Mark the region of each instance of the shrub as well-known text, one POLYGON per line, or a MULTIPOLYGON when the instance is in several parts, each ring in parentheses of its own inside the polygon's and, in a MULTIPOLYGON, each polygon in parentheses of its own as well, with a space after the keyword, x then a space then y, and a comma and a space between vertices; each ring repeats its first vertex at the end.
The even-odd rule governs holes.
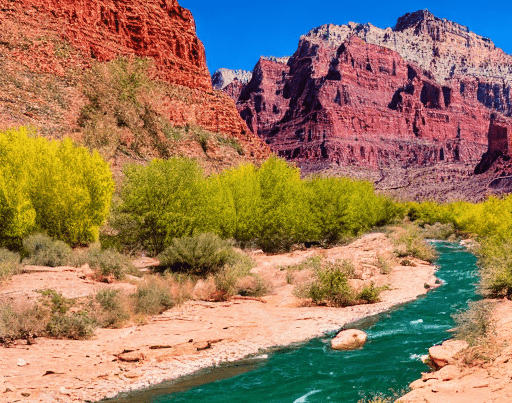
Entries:
POLYGON ((322 256, 318 255, 314 256, 312 256, 305 259, 297 264, 294 264, 286 266, 281 267, 281 270, 295 271, 308 270, 313 270, 320 269, 322 265, 323 260, 322 256))
POLYGON ((353 263, 347 260, 337 260, 333 262, 327 261, 315 262, 313 280, 308 284, 298 286, 295 291, 296 295, 302 298, 311 298, 312 302, 316 304, 341 307, 353 305, 361 303, 373 303, 378 302, 380 293, 383 288, 379 287, 375 287, 374 283, 367 285, 357 292, 349 283, 349 278, 356 278, 357 274, 353 263))
POLYGON ((70 139, 50 141, 44 138, 37 138, 22 128, 18 130, 9 130, 0 133, 0 242, 11 247, 20 247, 22 238, 37 230, 46 232, 49 236, 74 244, 86 243, 97 239, 99 228, 104 222, 109 211, 114 185, 109 167, 96 151, 91 154, 86 148, 75 146, 70 139))
POLYGON ((424 240, 422 233, 418 226, 413 224, 406 224, 401 228, 397 229, 395 236, 396 253, 398 257, 403 257, 412 256, 425 261, 432 262, 436 257, 435 249, 424 240))
POLYGON ((86 145, 93 149, 98 149, 107 158, 111 157, 120 146, 127 130, 131 141, 124 141, 137 151, 144 142, 143 136, 161 130, 163 126, 158 115, 151 106, 150 101, 155 91, 159 91, 155 82, 151 81, 148 74, 149 60, 131 57, 121 57, 117 59, 103 63, 95 63, 85 77, 83 91, 89 102, 80 112, 79 123, 84 129, 84 140, 86 145))
POLYGON ((94 318, 90 316, 87 311, 81 311, 68 314, 56 314, 52 316, 47 326, 47 331, 49 336, 57 338, 62 338, 78 340, 91 338, 94 334, 94 332, 98 324, 94 318))
POLYGON ((340 307, 354 305, 356 302, 356 296, 354 291, 348 282, 347 276, 340 266, 330 266, 330 267, 318 269, 315 273, 315 278, 311 283, 297 289, 296 295, 305 298, 311 298, 313 303, 318 304, 330 305, 340 307))
POLYGON ((119 290, 109 289, 104 289, 97 292, 95 298, 96 302, 100 305, 102 311, 98 319, 102 327, 118 328, 128 319, 130 315, 124 308, 119 290))
POLYGON ((239 278, 235 285, 236 289, 236 294, 247 297, 260 297, 265 295, 269 293, 270 289, 269 283, 262 278, 259 274, 250 273, 249 275, 239 278))
POLYGON ((102 277, 109 277, 111 276, 118 280, 123 278, 126 273, 134 273, 136 270, 131 261, 128 257, 116 251, 109 249, 103 251, 99 245, 93 245, 86 254, 85 258, 90 267, 98 273, 102 277))
POLYGON ((225 299, 230 296, 237 294, 238 290, 237 285, 240 279, 249 275, 250 271, 250 267, 240 264, 234 265, 227 265, 222 268, 214 275, 214 279, 216 290, 219 295, 219 299, 225 299))
POLYGON ((171 273, 167 272, 165 277, 169 284, 173 300, 176 305, 179 305, 188 300, 193 298, 195 284, 197 283, 197 278, 186 273, 171 273))
POLYGON ((380 299, 380 293, 382 289, 379 287, 375 287, 375 285, 372 281, 370 284, 365 286, 358 292, 357 297, 358 300, 369 304, 378 302, 380 299))
POLYGON ((136 292, 131 296, 134 298, 135 312, 148 315, 156 315, 174 306, 174 302, 168 284, 164 279, 152 278, 153 279, 147 280, 145 284, 139 286, 136 292))
POLYGON ((391 272, 392 268, 392 262, 385 256, 381 254, 377 254, 376 259, 375 265, 380 269, 380 273, 383 274, 388 274, 391 272))
POLYGON ((310 212, 307 195, 300 177, 300 170, 291 166, 284 161, 276 157, 271 157, 257 170, 260 186, 260 207, 258 211, 260 222, 256 238, 257 245, 265 251, 274 252, 291 249, 291 245, 315 236, 312 221, 308 219, 310 212))
POLYGON ((446 240, 450 238, 451 236, 455 234, 455 229, 452 223, 441 224, 443 223, 436 222, 434 225, 425 224, 423 230, 423 237, 427 239, 446 240))
POLYGON ((11 276, 19 273, 21 269, 20 259, 20 255, 18 253, 12 252, 4 248, 0 248, 0 281, 7 278, 11 276))
POLYGON ((25 339, 30 342, 33 337, 39 336, 44 334, 48 322, 49 316, 45 310, 36 305, 26 303, 17 305, 6 304, 2 303, 0 306, 0 343, 10 343, 18 339, 25 339))
POLYGON ((493 297, 512 296, 512 240, 498 236, 491 236, 481 241, 481 245, 478 251, 479 260, 482 267, 481 272, 483 291, 493 297))
POLYGON ((151 254, 159 254, 176 238, 207 232, 214 233, 225 239, 233 238, 243 246, 257 246, 267 252, 276 252, 290 249, 295 244, 310 242, 333 243, 356 235, 376 225, 383 225, 402 213, 403 208, 385 197, 375 195, 372 184, 342 179, 320 178, 301 180, 299 170, 273 155, 258 168, 250 164, 244 164, 219 174, 204 178, 198 163, 182 158, 172 158, 165 161, 155 160, 146 166, 128 166, 125 171, 126 178, 121 193, 121 201, 117 207, 113 226, 127 245, 145 248, 151 254))
POLYGON ((454 332, 456 338, 468 342, 469 346, 474 346, 480 344, 491 335, 495 327, 492 317, 494 307, 494 303, 487 301, 477 301, 475 302, 469 302, 468 308, 453 315, 456 325, 454 332))
POLYGON ((209 233, 205 233, 196 236, 177 238, 173 239, 170 246, 162 253, 158 257, 160 261, 160 265, 173 271, 181 271, 204 276, 208 274, 217 271, 226 264, 234 264, 244 259, 242 254, 233 249, 232 245, 229 241, 223 240, 215 234, 209 233))
POLYGON ((54 240, 44 234, 35 234, 29 236, 23 240, 23 245, 24 251, 27 256, 23 261, 24 264, 55 267, 59 266, 63 266, 70 263, 72 251, 68 245, 62 241, 54 240))
POLYGON ((51 289, 47 289, 38 291, 44 298, 43 304, 50 309, 51 314, 64 314, 69 311, 69 310, 73 305, 73 301, 64 297, 61 293, 51 289))

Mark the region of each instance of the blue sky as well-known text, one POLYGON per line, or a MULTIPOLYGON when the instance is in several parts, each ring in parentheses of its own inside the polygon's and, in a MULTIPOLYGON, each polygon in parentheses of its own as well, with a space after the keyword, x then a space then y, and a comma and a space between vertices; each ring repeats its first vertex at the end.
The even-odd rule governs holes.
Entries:
POLYGON ((435 15, 468 26, 471 31, 489 38, 507 53, 512 54, 512 2, 503 0, 487 1, 438 0, 426 1, 406 0, 377 1, 371 0, 361 1, 319 0, 315 1, 295 0, 223 1, 201 0, 178 0, 180 5, 191 10, 196 21, 198 35, 205 45, 208 66, 211 73, 221 67, 236 69, 252 70, 261 55, 285 56, 293 54, 297 47, 299 37, 313 28, 326 23, 345 24, 350 21, 361 23, 369 22, 376 26, 383 28, 395 25, 397 18, 405 13, 427 8, 435 15))

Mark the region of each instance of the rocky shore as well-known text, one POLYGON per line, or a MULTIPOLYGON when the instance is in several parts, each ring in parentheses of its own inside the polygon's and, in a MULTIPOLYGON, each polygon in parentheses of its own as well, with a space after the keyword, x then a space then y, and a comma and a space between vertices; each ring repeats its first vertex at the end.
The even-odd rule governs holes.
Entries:
POLYGON ((410 385, 411 392, 400 398, 400 403, 508 403, 512 401, 512 301, 504 299, 497 302, 493 318, 495 328, 488 341, 483 345, 461 350, 455 345, 453 341, 445 342, 434 351, 430 348, 430 353, 442 359, 444 365, 437 372, 425 372, 421 378, 410 385))
MULTIPOLYGON (((260 356, 273 347, 302 342, 330 331, 336 331, 348 323, 385 311, 394 306, 414 299, 436 285, 435 267, 412 258, 413 266, 394 266, 389 274, 382 274, 375 265, 377 254, 392 253, 393 245, 383 233, 367 234, 349 245, 330 249, 307 250, 272 256, 255 253, 256 266, 253 270, 272 284, 271 294, 258 299, 234 298, 226 302, 190 301, 149 319, 146 323, 118 329, 99 329, 92 340, 77 341, 40 338, 32 345, 21 343, 9 348, 0 348, 0 402, 76 402, 95 401, 115 396, 119 393, 140 389, 226 362, 238 360, 250 356, 260 356), (380 303, 342 308, 310 306, 293 295, 294 284, 290 284, 285 267, 321 253, 326 259, 350 259, 358 269, 362 278, 370 278, 377 285, 389 285, 388 290, 382 292, 380 303)), ((58 288, 64 284, 70 294, 84 287, 91 292, 106 285, 81 278, 80 269, 62 268, 48 274, 42 270, 14 277, 11 282, 0 287, 0 299, 15 289, 20 293, 30 294, 31 290, 45 288, 58 288)))

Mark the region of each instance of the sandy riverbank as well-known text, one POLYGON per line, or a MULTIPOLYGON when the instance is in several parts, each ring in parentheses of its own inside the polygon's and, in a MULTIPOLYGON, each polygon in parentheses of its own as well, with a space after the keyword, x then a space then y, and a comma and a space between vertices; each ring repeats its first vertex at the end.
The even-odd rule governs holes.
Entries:
MULTIPOLYGON (((34 345, 19 344, 11 348, 0 348, 0 402, 75 402, 94 401, 114 396, 120 392, 143 388, 168 379, 173 379, 225 361, 233 361, 275 346, 282 346, 303 341, 340 328, 352 321, 387 310, 395 305, 412 300, 427 291, 425 284, 435 286, 435 267, 414 259, 415 266, 395 266, 388 275, 383 275, 375 265, 377 254, 391 254, 393 246, 383 233, 367 235, 346 246, 329 249, 298 251, 282 255, 269 256, 258 254, 254 256, 257 264, 253 270, 272 283, 272 293, 259 300, 235 299, 225 302, 189 301, 150 319, 147 324, 119 329, 99 329, 92 340, 74 341, 39 338, 34 345), (328 259, 351 259, 364 278, 371 279, 378 285, 389 284, 389 289, 381 293, 381 303, 342 308, 304 306, 303 302, 292 295, 294 285, 288 283, 283 266, 297 263, 314 254, 322 254, 328 259)), ((14 277, 11 282, 0 287, 0 296, 15 292, 30 296, 34 289, 53 288, 65 294, 91 294, 104 285, 84 279, 79 269, 65 268, 46 272, 42 270, 14 277)), ((116 287, 130 287, 118 283, 116 287)))

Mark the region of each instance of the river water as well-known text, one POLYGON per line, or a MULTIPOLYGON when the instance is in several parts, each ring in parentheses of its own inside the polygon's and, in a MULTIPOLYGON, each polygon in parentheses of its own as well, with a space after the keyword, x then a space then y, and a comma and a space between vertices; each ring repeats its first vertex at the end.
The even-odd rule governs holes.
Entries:
POLYGON ((476 290, 477 276, 476 257, 459 245, 445 242, 435 242, 438 253, 436 276, 442 280, 443 285, 416 300, 384 313, 347 326, 363 330, 369 334, 367 344, 361 349, 349 352, 333 351, 330 347, 330 339, 335 335, 329 334, 298 346, 273 351, 266 359, 256 359, 226 368, 205 371, 158 389, 149 394, 124 400, 132 402, 141 401, 160 403, 203 403, 230 402, 259 403, 270 402, 275 403, 354 402, 377 395, 390 396, 401 391, 428 369, 419 357, 428 353, 428 348, 450 337, 448 330, 455 326, 451 315, 461 309, 465 309, 469 300, 477 299, 476 290))

